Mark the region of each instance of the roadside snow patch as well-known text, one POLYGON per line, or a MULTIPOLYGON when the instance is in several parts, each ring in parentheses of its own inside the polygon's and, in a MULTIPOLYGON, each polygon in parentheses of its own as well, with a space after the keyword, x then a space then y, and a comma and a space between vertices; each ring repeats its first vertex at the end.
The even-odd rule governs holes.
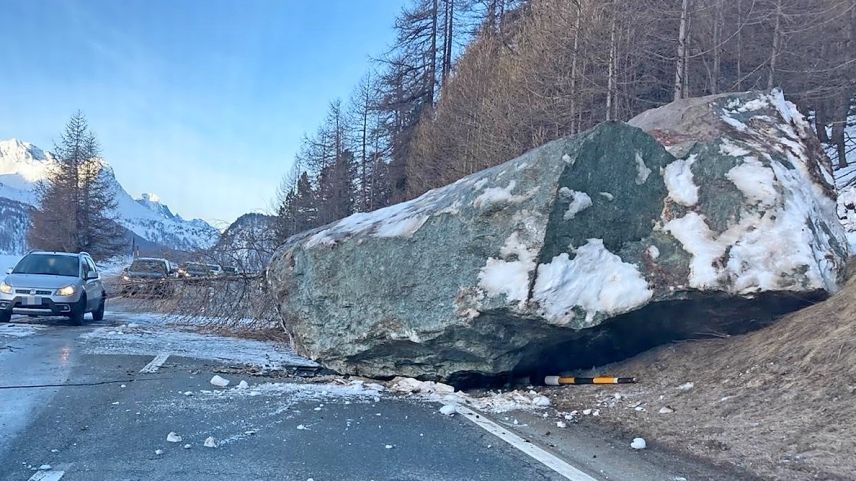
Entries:
MULTIPOLYGON (((137 328, 129 328, 99 327, 79 337, 88 341, 85 346, 85 353, 96 354, 155 355, 161 352, 168 352, 173 356, 220 361, 229 364, 245 364, 271 369, 280 369, 286 366, 297 366, 314 367, 318 364, 299 356, 283 345, 278 343, 205 334, 177 330, 165 327, 164 324, 152 324, 137 328)), ((152 315, 148 317, 168 318, 168 316, 152 315)), ((4 329, 0 325, 0 333, 4 329)))
POLYGON ((14 323, 7 324, 0 324, 0 337, 5 337, 20 338, 33 335, 47 327, 43 325, 22 324, 14 323))

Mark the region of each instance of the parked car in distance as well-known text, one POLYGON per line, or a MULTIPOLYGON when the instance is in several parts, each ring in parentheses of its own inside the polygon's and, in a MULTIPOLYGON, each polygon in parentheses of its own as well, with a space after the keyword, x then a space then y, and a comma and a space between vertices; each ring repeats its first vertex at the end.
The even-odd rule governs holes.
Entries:
POLYGON ((238 270, 234 267, 228 266, 224 266, 223 265, 222 270, 223 275, 230 276, 237 276, 238 274, 238 270))
POLYGON ((172 276, 172 269, 169 261, 162 258, 137 258, 123 271, 121 287, 121 294, 127 296, 143 295, 152 296, 168 296, 172 294, 173 286, 169 281, 172 276))
POLYGON ((211 276, 212 272, 208 264, 206 264, 195 262, 187 262, 178 269, 178 276, 182 278, 202 278, 211 276))
POLYGON ((0 322, 9 322, 13 313, 35 316, 68 316, 72 324, 80 326, 86 313, 92 313, 93 320, 99 321, 103 319, 107 296, 94 262, 88 253, 74 253, 34 251, 24 256, 0 283, 0 322))
POLYGON ((220 276, 224 274, 224 272, 221 266, 216 264, 207 264, 212 276, 220 276))

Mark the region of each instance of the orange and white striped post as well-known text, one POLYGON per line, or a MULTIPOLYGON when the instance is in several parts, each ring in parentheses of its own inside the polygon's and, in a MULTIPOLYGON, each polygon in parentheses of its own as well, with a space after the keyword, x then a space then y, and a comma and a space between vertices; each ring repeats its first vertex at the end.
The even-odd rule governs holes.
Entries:
POLYGON ((554 376, 546 376, 544 381, 546 385, 558 386, 559 385, 571 385, 594 384, 621 384, 636 383, 637 379, 634 377, 616 377, 608 376, 586 377, 554 376))

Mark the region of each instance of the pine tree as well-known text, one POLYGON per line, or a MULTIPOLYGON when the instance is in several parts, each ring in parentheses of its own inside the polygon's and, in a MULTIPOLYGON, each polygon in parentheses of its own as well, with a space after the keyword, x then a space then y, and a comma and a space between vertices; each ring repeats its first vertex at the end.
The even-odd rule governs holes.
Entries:
POLYGON ((116 205, 111 173, 99 157, 99 148, 97 140, 89 128, 83 114, 78 112, 70 118, 55 150, 56 164, 50 168, 47 179, 39 185, 40 205, 32 214, 27 240, 32 248, 58 251, 75 252, 86 251, 97 259, 107 258, 119 251, 125 238, 125 232, 116 222, 113 215, 116 205))

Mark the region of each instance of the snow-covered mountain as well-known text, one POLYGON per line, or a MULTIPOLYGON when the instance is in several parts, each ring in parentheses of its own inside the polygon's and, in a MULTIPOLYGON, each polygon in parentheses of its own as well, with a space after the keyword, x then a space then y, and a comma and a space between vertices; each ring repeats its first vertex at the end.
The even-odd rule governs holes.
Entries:
MULTIPOLYGON (((134 199, 115 178, 112 168, 105 162, 104 174, 114 186, 117 204, 115 216, 119 224, 146 241, 169 249, 187 251, 210 248, 218 241, 219 231, 200 219, 186 220, 175 214, 153 194, 144 194, 141 199, 134 199)), ((29 143, 14 139, 0 141, 0 210, 17 213, 0 217, 0 251, 20 250, 24 246, 25 230, 20 227, 26 224, 26 206, 34 206, 38 201, 35 189, 38 182, 44 179, 55 160, 51 154, 29 143), (21 218, 24 214, 23 225, 21 218)))

